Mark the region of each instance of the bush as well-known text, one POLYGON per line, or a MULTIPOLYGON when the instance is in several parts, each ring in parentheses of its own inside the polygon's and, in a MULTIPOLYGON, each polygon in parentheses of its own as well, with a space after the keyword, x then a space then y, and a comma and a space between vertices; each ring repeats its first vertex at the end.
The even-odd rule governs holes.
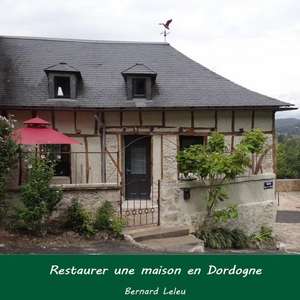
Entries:
POLYGON ((124 223, 122 219, 116 216, 115 213, 114 209, 112 205, 109 201, 105 201, 101 207, 97 210, 95 223, 95 227, 96 229, 101 231, 102 230, 107 231, 113 234, 113 235, 120 236, 124 227, 124 223))
POLYGON ((88 213, 82 206, 77 199, 73 199, 71 205, 67 211, 67 220, 65 224, 67 228, 73 230, 73 231, 85 236, 90 237, 96 234, 97 231, 101 232, 101 231, 117 237, 121 236, 124 225, 123 220, 115 215, 114 209, 112 205, 109 201, 105 201, 101 207, 97 210, 95 220, 94 222, 89 212, 88 213))
POLYGON ((233 248, 238 249, 243 249, 248 248, 250 247, 250 243, 249 238, 242 230, 238 229, 235 229, 231 231, 231 234, 233 242, 233 248))
POLYGON ((29 177, 28 181, 21 190, 21 200, 24 206, 17 210, 18 227, 25 229, 35 234, 46 235, 49 220, 52 214, 56 209, 57 205, 62 198, 62 193, 60 190, 50 187, 50 182, 54 174, 54 166, 52 162, 46 158, 31 157, 29 160, 29 177))
POLYGON ((71 205, 67 210, 66 222, 65 224, 66 228, 70 229, 73 231, 85 236, 90 237, 94 235, 95 231, 93 226, 93 222, 91 216, 82 206, 78 200, 79 199, 72 199, 72 203, 71 205))
POLYGON ((14 141, 12 137, 12 134, 14 126, 14 120, 10 119, 0 116, 0 221, 6 216, 7 208, 7 204, 5 199, 7 186, 8 181, 10 172, 14 166, 17 160, 17 156, 19 148, 14 141))
POLYGON ((235 229, 231 230, 219 227, 212 228, 208 227, 203 228, 196 233, 196 236, 204 241, 205 247, 213 249, 231 249, 260 248, 275 248, 276 244, 275 238, 273 236, 272 229, 262 226, 260 231, 249 236, 246 235, 243 231, 239 229, 235 229))
POLYGON ((197 236, 204 241, 205 247, 215 249, 231 249, 229 248, 238 249, 249 248, 249 239, 244 232, 238 229, 231 230, 223 228, 207 228, 201 230, 197 236))
POLYGON ((123 219, 119 217, 117 217, 115 216, 112 221, 111 228, 112 233, 118 237, 120 237, 122 234, 123 229, 125 224, 123 219))
POLYGON ((275 247, 276 242, 274 237, 273 236, 272 229, 265 226, 262 226, 260 230, 260 232, 253 234, 250 237, 250 241, 258 248, 275 247))
POLYGON ((102 206, 98 208, 96 215, 95 226, 98 230, 110 230, 111 228, 112 221, 114 216, 114 209, 112 205, 109 201, 105 201, 102 205, 102 206))
POLYGON ((238 218, 238 214, 237 205, 231 205, 226 208, 214 211, 213 218, 216 223, 225 222, 230 221, 228 220, 233 220, 238 218))

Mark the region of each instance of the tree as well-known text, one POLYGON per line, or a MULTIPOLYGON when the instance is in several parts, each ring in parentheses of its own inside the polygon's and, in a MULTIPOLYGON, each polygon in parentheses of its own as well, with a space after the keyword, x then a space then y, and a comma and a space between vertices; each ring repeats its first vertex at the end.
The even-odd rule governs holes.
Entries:
POLYGON ((21 199, 24 205, 24 207, 18 210, 18 218, 21 224, 20 227, 26 229, 31 232, 43 235, 47 234, 47 227, 49 219, 62 198, 62 192, 55 188, 49 186, 54 173, 54 163, 43 155, 39 156, 34 155, 29 160, 29 175, 28 182, 22 187, 21 194, 21 199))
POLYGON ((0 116, 0 218, 2 219, 6 212, 6 204, 5 200, 7 184, 9 179, 9 174, 16 162, 17 158, 18 147, 12 138, 12 134, 14 126, 14 120, 0 116))
POLYGON ((258 174, 262 167, 262 163, 265 156, 271 148, 271 146, 267 146, 266 143, 267 138, 262 132, 260 129, 253 129, 253 130, 246 132, 241 142, 247 149, 252 155, 252 164, 251 162, 252 169, 252 173, 254 174, 258 174))
POLYGON ((294 137, 281 137, 277 149, 277 178, 300 178, 300 138, 294 137))
POLYGON ((241 141, 231 153, 228 152, 225 143, 224 135, 214 132, 209 139, 207 145, 193 145, 179 153, 177 157, 181 170, 186 176, 191 173, 199 179, 208 188, 207 203, 207 219, 211 219, 214 214, 215 208, 219 201, 223 201, 228 198, 227 194, 224 189, 224 184, 239 175, 243 174, 247 168, 252 166, 252 170, 256 171, 258 162, 263 160, 261 159, 255 160, 256 164, 251 163, 251 156, 253 155, 257 156, 265 153, 266 143, 266 138, 261 130, 257 129, 245 133, 241 141))

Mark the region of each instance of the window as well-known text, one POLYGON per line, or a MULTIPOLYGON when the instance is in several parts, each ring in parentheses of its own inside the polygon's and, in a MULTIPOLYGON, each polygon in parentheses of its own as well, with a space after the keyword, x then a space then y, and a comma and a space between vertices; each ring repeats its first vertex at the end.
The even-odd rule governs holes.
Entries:
POLYGON ((191 146, 191 145, 204 144, 204 140, 203 136, 180 136, 180 150, 183 150, 191 146))
POLYGON ((134 78, 132 79, 133 91, 133 98, 145 98, 146 96, 146 79, 144 78, 134 78))
POLYGON ((131 174, 138 175, 145 175, 146 173, 146 148, 143 146, 133 145, 131 149, 131 158, 130 156, 131 162, 131 174))
MULTIPOLYGON (((204 137, 202 136, 179 136, 180 151, 181 151, 188 148, 193 145, 205 144, 204 143, 204 137)), ((180 164, 178 166, 179 175, 179 179, 186 179, 186 177, 180 172, 182 172, 180 164)))
POLYGON ((65 176, 69 177, 71 172, 71 162, 70 155, 71 157, 70 149, 70 145, 47 145, 47 150, 49 153, 49 158, 54 161, 55 161, 55 166, 54 175, 57 176, 65 176))
POLYGON ((54 94, 55 98, 70 98, 71 93, 70 82, 70 77, 60 76, 55 76, 54 79, 54 90, 55 88, 54 94))

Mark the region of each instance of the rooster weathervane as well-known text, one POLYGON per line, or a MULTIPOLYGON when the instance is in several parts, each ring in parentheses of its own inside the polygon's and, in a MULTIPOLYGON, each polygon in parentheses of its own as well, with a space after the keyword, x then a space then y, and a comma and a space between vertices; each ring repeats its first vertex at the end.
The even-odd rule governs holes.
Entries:
POLYGON ((172 21, 172 19, 167 20, 165 23, 159 23, 159 25, 163 26, 163 32, 160 33, 163 34, 164 38, 164 42, 166 42, 166 39, 167 35, 171 32, 167 31, 170 30, 169 26, 172 21))

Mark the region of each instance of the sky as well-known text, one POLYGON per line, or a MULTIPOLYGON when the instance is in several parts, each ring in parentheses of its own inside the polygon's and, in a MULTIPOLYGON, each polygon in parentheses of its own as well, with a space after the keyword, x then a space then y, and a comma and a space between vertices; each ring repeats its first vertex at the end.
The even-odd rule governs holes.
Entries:
MULTIPOLYGON (((163 41, 162 31, 158 23, 172 18, 171 29, 167 39, 171 45, 201 64, 235 82, 250 89, 278 99, 292 103, 300 108, 300 0, 294 0, 150 0, 63 0, 0 0, 0 35, 51 37, 100 40, 163 41)), ((279 117, 300 117, 300 112, 278 113, 279 117)))

